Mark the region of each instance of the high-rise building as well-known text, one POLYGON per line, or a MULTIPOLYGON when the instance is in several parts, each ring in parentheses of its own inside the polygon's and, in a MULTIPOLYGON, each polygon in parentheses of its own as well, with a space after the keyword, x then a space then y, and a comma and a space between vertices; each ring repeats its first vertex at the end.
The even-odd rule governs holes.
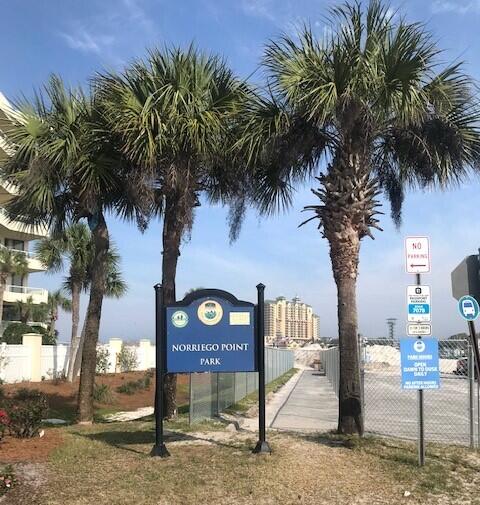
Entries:
MULTIPOLYGON (((24 275, 10 275, 8 279, 4 294, 3 309, 3 325, 0 321, 0 328, 10 321, 19 319, 18 310, 16 302, 30 302, 36 304, 46 303, 48 299, 48 290, 29 286, 29 274, 45 270, 44 265, 29 250, 29 242, 47 236, 47 229, 39 226, 27 226, 21 222, 13 221, 7 217, 2 208, 16 193, 16 188, 12 185, 0 180, 0 248, 12 249, 26 256, 28 268, 24 275)), ((10 122, 13 117, 18 118, 19 113, 12 108, 0 92, 0 165, 7 156, 10 148, 2 136, 2 131, 12 126, 10 122)))
POLYGON ((266 343, 272 345, 284 343, 291 344, 302 344, 314 341, 319 338, 319 317, 314 313, 311 306, 301 301, 298 295, 290 301, 281 295, 274 300, 265 300, 265 333, 266 343))

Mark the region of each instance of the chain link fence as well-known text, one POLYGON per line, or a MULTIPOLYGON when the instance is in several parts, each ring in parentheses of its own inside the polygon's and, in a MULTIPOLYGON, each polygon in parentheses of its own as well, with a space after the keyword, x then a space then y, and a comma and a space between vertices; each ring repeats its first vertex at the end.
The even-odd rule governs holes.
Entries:
MULTIPOLYGON (((190 376, 190 423, 196 422, 214 417, 224 410, 258 389, 258 372, 237 372, 235 373, 195 373, 190 376)), ((294 352, 287 349, 265 348, 265 379, 267 384, 279 377, 294 367, 294 352)))
MULTIPOLYGON (((425 435, 427 441, 467 445, 474 447, 480 445, 480 395, 479 382, 474 371, 473 353, 468 340, 439 340, 439 349, 441 384, 439 390, 428 390, 424 392, 424 407, 425 435)), ((418 432, 418 414, 417 391, 402 390, 401 385, 400 350, 398 341, 386 339, 364 339, 360 347, 361 357, 361 372, 366 431, 376 434, 407 439, 416 439, 418 432)), ((333 390, 338 398, 339 362, 338 347, 321 351, 321 360, 333 390)))

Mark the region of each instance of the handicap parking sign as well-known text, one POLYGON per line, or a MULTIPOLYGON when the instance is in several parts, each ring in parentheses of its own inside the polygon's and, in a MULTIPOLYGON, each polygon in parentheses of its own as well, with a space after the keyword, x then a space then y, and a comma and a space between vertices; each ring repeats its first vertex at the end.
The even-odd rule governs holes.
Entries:
POLYGON ((402 338, 400 341, 401 363, 401 373, 402 389, 410 390, 429 389, 438 389, 440 386, 440 374, 439 363, 438 340, 435 338, 423 338, 419 339, 411 338, 402 338))

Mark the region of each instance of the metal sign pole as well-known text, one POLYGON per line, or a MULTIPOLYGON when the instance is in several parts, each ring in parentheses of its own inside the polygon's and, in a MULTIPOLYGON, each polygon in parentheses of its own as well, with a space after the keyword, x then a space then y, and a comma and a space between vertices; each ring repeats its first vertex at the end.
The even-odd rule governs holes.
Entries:
POLYGON ((472 348, 474 354, 474 358, 477 374, 480 379, 480 353, 477 336, 476 335, 475 325, 473 320, 469 320, 468 323, 469 330, 472 348))
POLYGON ((163 296, 163 288, 161 284, 154 285, 155 293, 156 317, 155 316, 156 332, 156 375, 155 398, 155 444, 152 449, 150 454, 151 456, 164 458, 170 455, 164 443, 163 425, 164 409, 164 388, 165 366, 165 310, 163 296))
MULTIPOLYGON (((425 462, 425 446, 424 423, 424 393, 423 389, 419 389, 417 394, 418 398, 418 458, 420 466, 424 466, 425 462)), ((417 273, 416 276, 416 282, 417 286, 421 286, 421 274, 417 273)), ((422 339, 421 335, 419 338, 422 339)))
POLYGON ((474 377, 475 367, 473 359, 473 351, 471 343, 469 343, 468 348, 468 358, 467 365, 468 369, 469 393, 469 425, 470 447, 473 450, 475 446, 474 433, 474 377))
POLYGON ((264 295, 265 285, 261 284, 257 284, 257 299, 256 322, 256 328, 257 332, 256 336, 257 342, 257 366, 259 377, 259 439, 253 451, 255 453, 271 453, 271 449, 266 439, 266 427, 265 404, 265 347, 264 314, 264 295))

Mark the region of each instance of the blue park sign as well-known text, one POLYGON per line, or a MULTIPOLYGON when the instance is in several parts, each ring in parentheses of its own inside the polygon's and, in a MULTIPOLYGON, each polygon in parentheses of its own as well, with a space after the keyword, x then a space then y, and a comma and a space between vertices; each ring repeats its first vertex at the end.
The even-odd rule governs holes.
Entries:
POLYGON ((239 372, 256 371, 255 360, 255 307, 252 303, 240 301, 229 293, 218 290, 199 290, 186 297, 182 302, 167 306, 165 315, 166 337, 166 372, 171 373, 202 372, 239 372))
POLYGON ((473 321, 477 319, 480 311, 478 302, 474 297, 470 296, 464 296, 459 299, 458 305, 459 311, 461 315, 465 320, 469 321, 473 321))
POLYGON ((400 341, 401 365, 401 376, 402 388, 407 390, 430 389, 438 389, 440 386, 440 374, 439 363, 438 340, 435 338, 402 338, 400 341))

